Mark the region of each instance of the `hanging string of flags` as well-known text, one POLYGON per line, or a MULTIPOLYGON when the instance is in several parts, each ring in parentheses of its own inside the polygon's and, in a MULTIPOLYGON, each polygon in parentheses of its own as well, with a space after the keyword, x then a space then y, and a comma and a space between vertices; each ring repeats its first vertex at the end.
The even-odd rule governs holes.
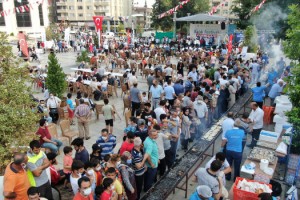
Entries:
POLYGON ((8 9, 0 11, 0 17, 8 16, 9 14, 22 13, 26 12, 30 12, 30 9, 33 9, 33 5, 35 4, 39 5, 44 3, 44 0, 37 0, 30 3, 20 6, 15 7, 8 9))
POLYGON ((186 1, 181 1, 177 6, 165 12, 160 14, 159 16, 158 14, 158 19, 160 19, 173 14, 174 12, 179 10, 180 9, 184 7, 182 6, 186 4, 191 0, 184 0, 186 1))
POLYGON ((263 0, 260 4, 257 5, 253 8, 251 10, 248 15, 245 16, 246 19, 250 17, 253 13, 259 10, 266 1, 267 0, 263 0))
POLYGON ((217 12, 218 8, 223 7, 226 5, 224 4, 228 2, 228 0, 224 0, 220 2, 217 6, 213 6, 210 12, 209 11, 209 15, 212 15, 217 12))

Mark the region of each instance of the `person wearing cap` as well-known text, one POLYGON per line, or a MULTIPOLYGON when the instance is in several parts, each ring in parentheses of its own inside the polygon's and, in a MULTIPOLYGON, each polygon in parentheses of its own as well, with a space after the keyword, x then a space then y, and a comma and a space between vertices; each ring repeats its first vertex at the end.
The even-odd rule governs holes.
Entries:
POLYGON ((201 185, 197 187, 195 192, 190 196, 189 200, 214 200, 214 197, 213 199, 211 190, 208 186, 204 185, 201 185))

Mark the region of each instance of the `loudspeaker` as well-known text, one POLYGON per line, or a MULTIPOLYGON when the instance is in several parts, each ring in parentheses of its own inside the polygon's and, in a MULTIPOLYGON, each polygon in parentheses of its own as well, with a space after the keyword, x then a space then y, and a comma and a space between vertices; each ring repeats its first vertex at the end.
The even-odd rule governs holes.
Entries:
POLYGON ((226 25, 225 22, 221 22, 221 30, 225 30, 226 29, 226 25))

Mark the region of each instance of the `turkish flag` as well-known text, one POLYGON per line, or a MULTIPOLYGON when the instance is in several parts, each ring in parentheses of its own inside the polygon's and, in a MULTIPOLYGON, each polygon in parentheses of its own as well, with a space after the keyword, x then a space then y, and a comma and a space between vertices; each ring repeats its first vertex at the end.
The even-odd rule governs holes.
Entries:
POLYGON ((25 56, 25 57, 29 57, 28 48, 27 41, 26 43, 26 38, 24 33, 19 33, 18 36, 20 47, 20 48, 22 52, 25 56))
POLYGON ((102 30, 102 24, 104 16, 93 16, 93 18, 96 28, 97 32, 99 30, 102 30))
POLYGON ((229 38, 228 47, 228 53, 230 54, 232 51, 232 46, 233 38, 233 34, 231 34, 229 38))

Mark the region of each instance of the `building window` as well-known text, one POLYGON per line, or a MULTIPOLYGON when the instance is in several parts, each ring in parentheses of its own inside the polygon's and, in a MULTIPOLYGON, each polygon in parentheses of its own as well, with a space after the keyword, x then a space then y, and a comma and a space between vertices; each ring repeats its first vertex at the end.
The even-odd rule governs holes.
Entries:
MULTIPOLYGON (((0 26, 5 26, 5 17, 0 17, 0 26)), ((3 2, 4 1, 0 0, 0 9, 2 12, 3 8, 3 2)))
POLYGON ((74 6, 69 6, 69 10, 74 10, 75 9, 74 6))
POLYGON ((226 8, 228 6, 228 2, 226 2, 225 4, 226 8))
POLYGON ((86 9, 89 10, 93 7, 91 6, 86 6, 86 9))
POLYGON ((44 26, 43 12, 42 5, 41 3, 38 7, 39 11, 40 25, 40 26, 44 26))
POLYGON ((82 0, 77 0, 77 2, 82 2, 82 0))
MULTIPOLYGON (((17 26, 20 27, 31 27, 32 25, 31 19, 30 12, 25 11, 25 12, 21 13, 23 12, 16 12, 16 16, 17 26)), ((19 2, 20 1, 16 0, 14 2, 15 7, 18 7, 26 5, 29 3, 28 0, 23 0, 19 2)))
POLYGON ((79 17, 83 17, 83 14, 78 14, 79 17))
POLYGON ((82 10, 83 8, 83 6, 78 6, 78 10, 82 10))

